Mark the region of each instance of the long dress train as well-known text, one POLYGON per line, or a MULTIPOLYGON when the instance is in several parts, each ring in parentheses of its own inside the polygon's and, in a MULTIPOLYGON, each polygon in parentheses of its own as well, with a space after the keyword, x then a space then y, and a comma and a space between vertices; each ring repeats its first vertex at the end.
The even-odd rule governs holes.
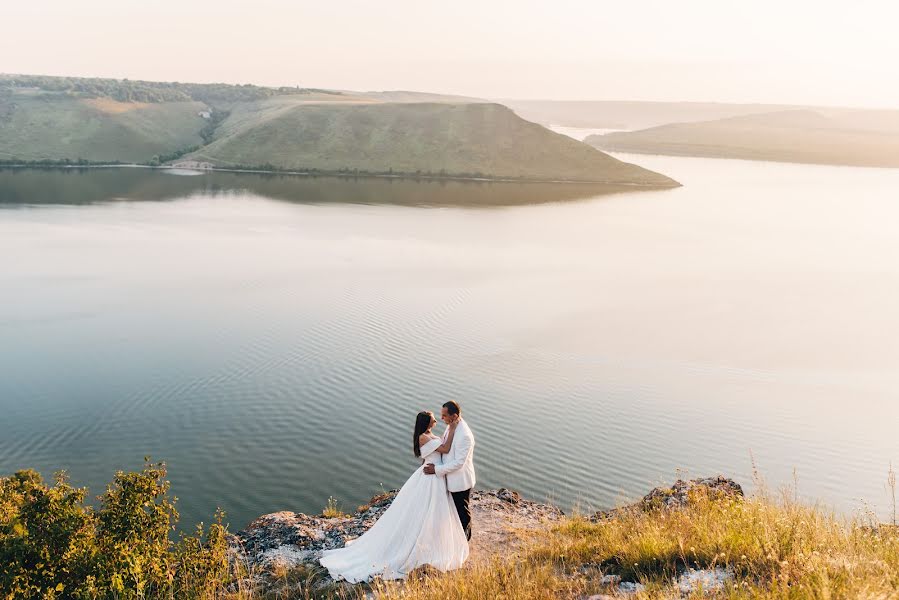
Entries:
POLYGON ((424 463, 439 464, 442 456, 434 451, 441 443, 441 439, 433 439, 420 448, 424 462, 409 478, 388 508, 368 531, 342 548, 324 552, 320 561, 334 579, 340 579, 355 583, 368 580, 377 575, 388 580, 402 578, 419 566, 428 565, 443 571, 459 568, 469 556, 469 546, 456 509, 447 491, 445 478, 423 473, 424 463))

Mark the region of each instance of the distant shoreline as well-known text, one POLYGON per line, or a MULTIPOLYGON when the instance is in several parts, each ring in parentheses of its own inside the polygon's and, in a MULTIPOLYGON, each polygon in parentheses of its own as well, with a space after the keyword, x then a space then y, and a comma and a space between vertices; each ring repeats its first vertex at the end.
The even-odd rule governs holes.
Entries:
POLYGON ((78 169, 136 168, 163 171, 177 169, 195 171, 200 173, 213 172, 255 174, 286 175, 304 177, 334 177, 344 179, 375 178, 382 179, 409 180, 460 181, 483 183, 508 183, 571 184, 598 185, 638 189, 672 189, 682 184, 670 185, 631 182, 615 182, 595 180, 576 180, 497 177, 478 177, 466 175, 447 175, 399 173, 351 173, 336 171, 320 171, 272 170, 247 167, 235 167, 225 168, 219 167, 199 168, 168 165, 148 165, 136 163, 49 164, 39 164, 19 163, 17 164, 0 164, 0 169, 44 169, 48 170, 59 169, 78 169))
POLYGON ((646 148, 635 148, 623 146, 607 145, 594 147, 608 153, 666 157, 715 159, 726 160, 734 160, 761 163, 772 163, 830 167, 867 168, 878 169, 899 169, 899 164, 888 164, 837 162, 827 162, 810 159, 804 160, 800 157, 783 158, 775 156, 751 156, 747 154, 738 154, 717 153, 713 151, 703 152, 699 150, 686 150, 646 148))

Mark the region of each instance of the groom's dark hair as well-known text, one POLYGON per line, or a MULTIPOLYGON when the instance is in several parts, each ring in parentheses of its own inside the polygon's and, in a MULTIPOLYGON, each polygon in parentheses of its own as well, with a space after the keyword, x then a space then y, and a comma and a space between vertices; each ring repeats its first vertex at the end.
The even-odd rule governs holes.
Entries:
POLYGON ((461 415, 461 409, 459 405, 456 401, 452 400, 443 404, 443 407, 447 409, 447 412, 451 415, 461 415))

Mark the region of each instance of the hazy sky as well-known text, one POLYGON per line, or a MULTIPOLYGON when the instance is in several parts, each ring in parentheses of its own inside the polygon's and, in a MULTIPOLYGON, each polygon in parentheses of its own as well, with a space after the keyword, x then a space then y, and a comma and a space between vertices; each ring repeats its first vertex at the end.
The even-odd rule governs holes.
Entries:
POLYGON ((746 101, 899 107, 899 34, 899 3, 894 1, 708 0, 531 1, 527 0, 378 1, 198 0, 4 0, 0 23, 0 72, 119 77, 138 79, 295 85, 362 90, 408 89, 502 98, 686 100, 746 101))

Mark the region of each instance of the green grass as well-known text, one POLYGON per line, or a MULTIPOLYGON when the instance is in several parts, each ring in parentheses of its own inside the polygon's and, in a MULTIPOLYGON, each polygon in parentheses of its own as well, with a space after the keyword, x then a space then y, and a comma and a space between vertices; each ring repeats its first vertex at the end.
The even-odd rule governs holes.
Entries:
POLYGON ((157 155, 163 155, 203 144, 200 131, 207 122, 196 114, 206 106, 198 102, 173 102, 146 104, 134 103, 120 103, 107 99, 87 99, 49 92, 16 92, 0 94, 0 160, 38 161, 43 160, 83 159, 88 161, 149 162, 157 155))
MULTIPOLYGON (((200 101, 121 102, 108 96, 93 97, 83 92, 0 86, 0 162, 83 161, 159 164, 183 157, 212 163, 218 167, 358 175, 365 174, 441 177, 466 177, 539 181, 574 181, 631 186, 670 187, 678 184, 664 176, 616 159, 584 144, 522 119, 502 105, 489 103, 411 102, 384 102, 375 97, 319 93, 283 93, 271 89, 261 98, 233 101, 214 106, 215 121, 205 120, 197 114, 212 107, 200 101)), ((183 95, 183 91, 158 86, 152 90, 183 95)))
POLYGON ((511 110, 498 104, 398 103, 303 103, 292 98, 274 98, 234 108, 231 115, 222 123, 213 142, 194 153, 190 157, 224 167, 261 166, 304 171, 450 176, 477 176, 518 179, 583 181, 664 186, 677 185, 671 179, 636 166, 619 161, 584 144, 519 118, 511 110))

